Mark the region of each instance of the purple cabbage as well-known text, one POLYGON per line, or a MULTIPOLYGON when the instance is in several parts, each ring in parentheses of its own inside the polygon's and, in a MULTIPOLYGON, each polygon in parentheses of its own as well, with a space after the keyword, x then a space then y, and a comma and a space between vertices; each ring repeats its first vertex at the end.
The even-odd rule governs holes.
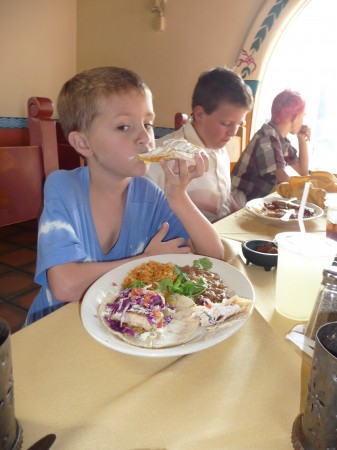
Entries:
MULTIPOLYGON (((156 320, 152 313, 152 310, 162 310, 165 306, 174 312, 174 307, 165 304, 165 302, 160 294, 151 295, 150 303, 149 306, 144 306, 144 301, 146 296, 152 292, 141 288, 127 288, 121 291, 113 303, 107 303, 106 306, 109 312, 109 316, 104 318, 105 321, 111 329, 118 332, 127 333, 133 336, 138 335, 135 331, 128 327, 122 326, 124 314, 132 309, 136 305, 144 309, 146 318, 151 325, 156 325, 156 320), (119 321, 110 318, 117 313, 121 313, 121 320, 119 321), (136 292, 138 291, 138 295, 131 297, 130 296, 132 289, 136 292)), ((165 326, 174 318, 170 315, 166 315, 163 319, 165 326)))

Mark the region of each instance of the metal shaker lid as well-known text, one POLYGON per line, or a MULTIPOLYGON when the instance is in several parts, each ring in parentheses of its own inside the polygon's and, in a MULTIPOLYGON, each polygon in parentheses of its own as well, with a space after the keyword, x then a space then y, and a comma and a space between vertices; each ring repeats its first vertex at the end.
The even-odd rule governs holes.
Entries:
POLYGON ((329 266, 331 267, 326 267, 323 271, 323 284, 337 284, 337 266, 329 266))

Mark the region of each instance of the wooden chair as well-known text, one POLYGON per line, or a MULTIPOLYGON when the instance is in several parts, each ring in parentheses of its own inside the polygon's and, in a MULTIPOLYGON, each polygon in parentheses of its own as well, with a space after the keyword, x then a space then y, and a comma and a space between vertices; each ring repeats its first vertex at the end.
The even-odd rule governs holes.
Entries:
POLYGON ((0 147, 0 226, 7 225, 38 218, 42 210, 43 200, 43 186, 46 176, 53 171, 59 168, 55 123, 51 117, 53 113, 53 105, 50 99, 42 97, 33 97, 28 100, 29 146, 0 147))
POLYGON ((30 145, 39 147, 41 152, 44 178, 48 176, 53 171, 59 169, 58 153, 56 135, 56 123, 52 118, 54 110, 53 103, 49 98, 39 97, 31 97, 28 101, 28 121, 29 129, 30 145))
POLYGON ((246 147, 246 127, 242 125, 240 125, 240 126, 236 135, 236 136, 232 137, 230 141, 226 144, 227 153, 228 153, 230 160, 230 170, 232 171, 240 157, 242 152, 243 152, 246 147))
POLYGON ((82 166, 86 164, 86 162, 68 142, 64 135, 59 122, 56 122, 56 137, 57 141, 58 155, 59 165, 60 169, 70 170, 76 167, 82 166))
MULTIPOLYGON (((247 144, 247 138, 246 127, 241 125, 236 135, 229 142, 226 146, 227 151, 230 159, 230 170, 232 171, 241 154, 245 148, 247 144)), ((174 126, 175 130, 180 129, 187 121, 189 117, 186 113, 176 112, 174 119, 174 126)))
POLYGON ((85 164, 83 160, 72 146, 66 140, 61 129, 59 122, 52 118, 54 107, 52 102, 49 98, 39 97, 30 97, 28 103, 29 145, 0 147, 0 226, 2 226, 38 218, 42 210, 43 200, 43 185, 46 178, 51 172, 60 168, 70 170, 85 164))
POLYGON ((189 116, 187 114, 178 112, 175 114, 174 121, 174 129, 177 130, 181 128, 188 120, 189 116))
POLYGON ((54 109, 52 101, 48 98, 36 97, 31 97, 28 102, 28 118, 29 126, 30 144, 34 144, 38 145, 42 148, 43 152, 44 167, 46 176, 56 168, 68 170, 81 166, 85 164, 84 160, 68 142, 64 135, 59 122, 51 119, 54 109))

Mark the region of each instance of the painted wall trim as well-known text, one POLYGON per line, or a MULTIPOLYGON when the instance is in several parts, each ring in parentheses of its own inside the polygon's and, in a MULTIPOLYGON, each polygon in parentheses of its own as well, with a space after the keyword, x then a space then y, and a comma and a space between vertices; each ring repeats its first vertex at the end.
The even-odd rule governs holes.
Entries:
POLYGON ((254 130, 255 116, 256 107, 258 103, 259 90, 272 53, 278 40, 290 22, 311 0, 266 0, 264 5, 251 26, 237 60, 235 69, 252 89, 255 97, 255 105, 252 115, 252 125, 251 130, 254 130))
MULTIPOLYGON (((0 117, 0 129, 28 129, 28 119, 26 118, 8 117, 0 117)), ((155 126, 154 131, 156 139, 160 138, 174 131, 174 128, 156 127, 155 126)))
POLYGON ((0 117, 0 128, 11 128, 9 129, 18 128, 28 128, 28 120, 27 118, 7 117, 0 117))

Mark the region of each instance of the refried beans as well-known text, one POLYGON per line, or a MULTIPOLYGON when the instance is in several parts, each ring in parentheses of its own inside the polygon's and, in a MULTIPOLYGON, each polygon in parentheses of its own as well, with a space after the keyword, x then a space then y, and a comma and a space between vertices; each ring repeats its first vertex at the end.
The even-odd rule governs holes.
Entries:
POLYGON ((220 303, 229 297, 228 293, 229 289, 228 285, 221 279, 219 275, 209 270, 199 268, 192 266, 188 266, 181 267, 182 272, 186 273, 190 277, 191 281, 198 282, 201 278, 208 284, 203 293, 194 298, 195 303, 199 305, 203 305, 205 301, 209 300, 214 303, 220 303))

